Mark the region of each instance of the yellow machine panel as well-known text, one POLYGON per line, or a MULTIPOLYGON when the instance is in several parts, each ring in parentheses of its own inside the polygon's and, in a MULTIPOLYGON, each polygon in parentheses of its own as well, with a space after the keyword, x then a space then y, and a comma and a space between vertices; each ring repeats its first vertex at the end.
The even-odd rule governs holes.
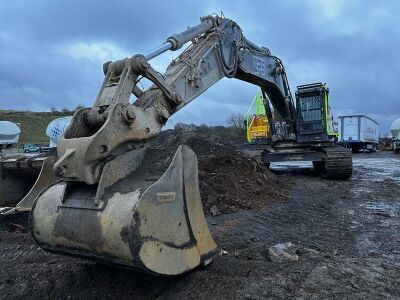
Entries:
POLYGON ((249 143, 261 143, 272 137, 270 125, 267 118, 264 106, 264 100, 261 93, 257 93, 252 102, 248 110, 246 118, 247 132, 247 139, 249 143), (255 105, 255 113, 251 113, 254 107, 255 105))

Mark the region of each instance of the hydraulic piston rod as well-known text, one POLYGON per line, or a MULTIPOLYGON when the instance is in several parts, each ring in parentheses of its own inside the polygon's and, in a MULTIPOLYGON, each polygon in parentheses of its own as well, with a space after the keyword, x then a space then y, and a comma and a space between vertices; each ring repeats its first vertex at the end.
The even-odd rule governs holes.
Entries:
POLYGON ((168 37, 165 43, 151 50, 144 54, 145 60, 150 60, 155 57, 169 50, 173 50, 174 51, 180 49, 183 45, 211 29, 215 25, 211 19, 204 19, 201 23, 193 27, 190 27, 186 30, 180 33, 172 35, 168 37))
POLYGON ((142 55, 144 56, 146 60, 150 60, 155 57, 171 49, 172 47, 172 43, 167 41, 167 42, 151 50, 144 54, 142 55))

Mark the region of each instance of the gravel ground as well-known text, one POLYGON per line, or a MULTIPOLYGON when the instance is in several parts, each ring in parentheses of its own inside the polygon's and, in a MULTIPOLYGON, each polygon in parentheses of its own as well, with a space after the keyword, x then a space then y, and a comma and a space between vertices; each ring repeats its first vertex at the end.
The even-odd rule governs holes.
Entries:
POLYGON ((353 156, 354 166, 354 175, 349 181, 329 181, 321 179, 308 169, 306 164, 280 164, 271 166, 282 178, 292 185, 289 200, 273 202, 260 211, 242 211, 208 218, 209 225, 218 246, 226 252, 206 268, 198 269, 183 276, 172 278, 162 278, 82 260, 44 252, 35 245, 29 234, 25 232, 26 216, 0 221, 0 299, 79 299, 83 298, 124 299, 132 298, 155 299, 263 299, 296 298, 300 299, 343 298, 357 299, 400 298, 400 234, 400 156, 387 152, 378 152, 374 154, 357 154, 353 156), (297 247, 298 261, 272 262, 266 256, 269 246, 289 241, 297 247))

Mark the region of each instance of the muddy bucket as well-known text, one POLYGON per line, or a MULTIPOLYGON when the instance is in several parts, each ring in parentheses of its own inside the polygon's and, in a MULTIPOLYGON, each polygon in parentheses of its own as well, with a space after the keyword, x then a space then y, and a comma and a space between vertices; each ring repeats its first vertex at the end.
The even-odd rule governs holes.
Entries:
MULTIPOLYGON (((143 177, 143 171, 148 167, 145 162, 133 172, 110 186, 105 187, 101 180, 98 185, 90 186, 85 184, 64 182, 55 184, 46 189, 35 201, 30 217, 32 234, 38 245, 46 250, 84 257, 103 262, 134 268, 161 275, 178 275, 210 262, 216 254, 216 245, 208 229, 201 203, 198 180, 197 157, 188 146, 179 146, 167 170, 157 179, 143 177)), ((117 165, 122 169, 134 164, 135 154, 128 153, 117 165)), ((119 172, 115 165, 113 168, 104 168, 103 172, 119 172)))

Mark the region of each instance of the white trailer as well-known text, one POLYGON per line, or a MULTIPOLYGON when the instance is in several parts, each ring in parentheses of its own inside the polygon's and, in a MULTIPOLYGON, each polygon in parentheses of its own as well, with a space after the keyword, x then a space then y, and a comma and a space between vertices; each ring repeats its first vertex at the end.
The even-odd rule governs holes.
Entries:
POLYGON ((392 124, 390 130, 391 128, 392 139, 393 145, 393 149, 396 153, 400 153, 400 118, 397 118, 392 124))
POLYGON ((353 153, 363 150, 363 151, 368 150, 375 153, 379 140, 379 123, 367 116, 363 115, 350 115, 348 116, 339 116, 339 142, 348 148, 352 149, 353 153))

